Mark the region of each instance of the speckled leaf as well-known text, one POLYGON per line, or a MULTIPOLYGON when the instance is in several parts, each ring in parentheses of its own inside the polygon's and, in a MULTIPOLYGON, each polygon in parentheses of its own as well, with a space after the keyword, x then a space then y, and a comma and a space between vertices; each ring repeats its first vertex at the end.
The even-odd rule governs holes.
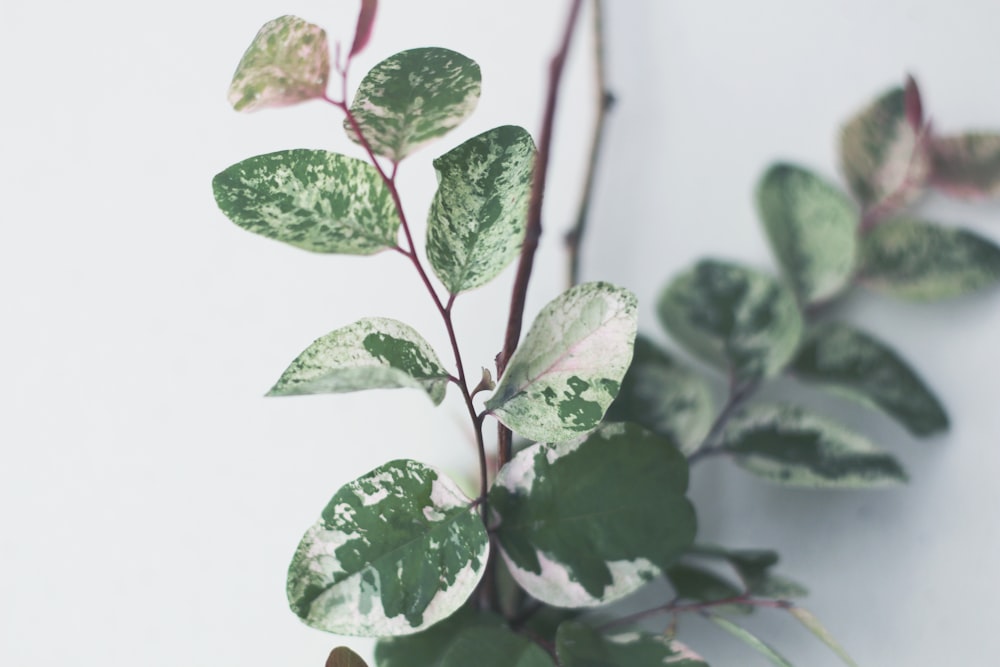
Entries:
POLYGON ((794 667, 791 663, 771 646, 741 626, 724 617, 710 613, 702 614, 727 632, 745 643, 756 651, 763 655, 774 665, 778 667, 794 667))
POLYGON ((687 349, 704 360, 727 369, 738 379, 753 379, 777 374, 793 356, 802 334, 803 322, 793 294, 789 289, 770 276, 738 265, 714 260, 702 260, 691 270, 675 278, 660 297, 658 313, 663 324, 673 337, 687 349))
POLYGON ((766 172, 757 190, 758 209, 775 255, 802 303, 806 304, 828 300, 844 289, 850 282, 856 262, 858 214, 854 204, 837 189, 811 172, 791 164, 775 164, 766 172))
MULTIPOLYGON (((716 602, 736 597, 744 592, 728 580, 709 570, 682 563, 671 565, 666 571, 666 577, 678 598, 699 602, 716 602)), ((717 605, 715 608, 721 611, 740 613, 749 613, 753 611, 753 606, 742 604, 733 604, 717 605)))
POLYGON ((879 450, 866 439, 835 423, 791 405, 759 405, 745 409, 731 420, 724 433, 722 446, 734 455, 737 463, 749 471, 771 481, 790 486, 855 488, 893 485, 906 481, 906 476, 899 464, 893 457, 879 450))
MULTIPOLYGON (((868 107, 859 112, 843 127, 841 137, 841 157, 843 169, 850 188, 868 211, 876 207, 883 212, 890 212, 911 203, 921 194, 931 171, 931 162, 927 130, 916 116, 907 116, 907 89, 900 87, 887 91, 868 107)), ((919 96, 912 81, 908 84, 910 96, 919 96)))
POLYGON ((502 628, 506 622, 498 615, 486 612, 478 612, 465 607, 446 619, 418 633, 405 636, 380 639, 376 644, 374 654, 377 667, 442 667, 442 661, 446 652, 455 641, 466 633, 481 628, 502 628))
POLYGON ((563 440, 595 428, 616 396, 631 359, 637 324, 637 307, 635 295, 625 290, 602 282, 580 284, 568 290, 544 307, 512 357, 493 395, 485 405, 504 425, 521 435, 535 441, 552 441, 563 440))
POLYGON ((430 209, 427 234, 427 251, 432 267, 445 286, 454 294, 483 285, 495 277, 519 254, 524 235, 528 202, 531 192, 535 147, 530 134, 521 127, 502 126, 474 137, 434 161, 439 184, 430 209))
POLYGON ((455 483, 428 466, 409 460, 396 460, 384 465, 339 489, 324 510, 321 519, 306 532, 289 566, 287 592, 291 608, 308 626, 339 634, 380 637, 415 633, 449 616, 462 606, 478 583, 485 569, 489 546, 488 535, 476 509, 455 483))
POLYGON ((596 630, 578 622, 568 622, 559 627, 556 643, 556 650, 561 667, 640 667, 664 665, 671 667, 709 667, 702 658, 685 645, 662 634, 653 634, 641 632, 632 632, 614 635, 603 635, 596 630))
POLYGON ((800 607, 793 607, 788 610, 790 614, 806 627, 812 633, 837 654, 840 659, 849 667, 859 667, 856 663, 846 651, 834 638, 830 633, 811 612, 800 607))
POLYGON ((799 380, 818 383, 883 411, 894 418, 914 435, 925 436, 947 429, 949 424, 946 412, 936 397, 913 370, 889 347, 871 336, 842 323, 830 323, 818 327, 806 340, 789 370, 799 380))
POLYGON ((363 161, 321 150, 295 149, 253 157, 232 166, 215 176, 212 184, 218 206, 234 223, 251 232, 314 252, 368 255, 396 246, 399 222, 390 193, 374 168, 363 161))
POLYGON ((330 653, 326 662, 325 667, 368 667, 367 663, 359 656, 349 648, 341 646, 334 649, 330 653))
MULTIPOLYGON (((363 136, 375 153, 398 162, 424 144, 445 134, 469 116, 477 105, 481 88, 481 77, 479 65, 459 53, 441 48, 418 48, 398 53, 377 64, 362 80, 350 108, 363 136)), ((349 117, 343 124, 351 140, 360 141, 349 117)))
POLYGON ((324 96, 329 78, 330 60, 326 34, 323 29, 294 16, 286 15, 268 22, 259 31, 238 65, 229 89, 228 100, 237 111, 249 111, 269 107, 281 107, 324 96))
POLYGON ((444 397, 449 376, 431 347, 418 333, 406 324, 388 318, 366 318, 317 339, 291 363, 268 395, 277 396, 350 392, 368 389, 410 387, 424 389, 435 404, 440 404, 444 397))
POLYGON ((607 412, 605 420, 635 422, 654 432, 669 438, 687 455, 695 451, 707 435, 716 412, 710 385, 701 375, 682 365, 644 336, 640 335, 636 338, 633 358, 618 395, 607 412))
POLYGON ((497 533, 503 556, 513 577, 530 595, 548 604, 560 607, 591 607, 626 596, 663 571, 693 542, 696 521, 692 505, 685 496, 688 478, 687 461, 670 442, 633 424, 604 424, 594 433, 572 441, 554 444, 539 443, 521 451, 499 472, 489 496, 489 505, 500 521, 497 533))
POLYGON ((996 285, 1000 280, 1000 247, 991 241, 970 231, 945 227, 922 221, 905 218, 898 218, 880 224, 865 237, 862 247, 863 257, 859 280, 862 285, 899 298, 921 301, 931 301, 957 297, 996 285))
POLYGON ((970 199, 1000 196, 1000 133, 973 132, 957 136, 933 138, 931 146, 933 165, 932 184, 952 196, 970 199))
MULTIPOLYGON (((545 651, 532 641, 505 628, 499 627, 481 627, 466 631, 454 640, 441 660, 440 667, 554 667, 553 661, 545 651)), ((415 667, 415 663, 410 663, 411 667, 415 667)))

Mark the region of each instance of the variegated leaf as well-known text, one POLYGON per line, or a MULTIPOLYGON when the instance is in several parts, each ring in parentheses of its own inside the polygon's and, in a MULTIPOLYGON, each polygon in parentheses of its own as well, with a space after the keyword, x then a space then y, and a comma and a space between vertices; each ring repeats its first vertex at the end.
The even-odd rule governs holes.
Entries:
POLYGON ((406 324, 387 318, 366 318, 336 330, 316 340, 294 360, 267 395, 274 396, 351 392, 368 389, 410 387, 424 389, 435 404, 440 404, 444 397, 449 375, 444 369, 435 352, 421 335, 406 324))
MULTIPOLYGON (((440 667, 554 667, 552 660, 540 646, 529 639, 503 627, 479 627, 464 632, 453 641, 441 660, 440 667)), ((410 662, 410 667, 419 663, 410 662)))
POLYGON ((906 476, 898 462, 891 456, 879 450, 865 438, 833 422, 791 405, 758 405, 745 409, 730 421, 723 435, 723 445, 740 466, 761 477, 785 485, 805 487, 831 487, 846 488, 879 487, 906 482, 906 476))
POLYGON ((427 233, 427 253, 434 271, 453 295, 483 285, 500 273, 519 253, 524 238, 528 201, 531 193, 535 146, 528 131, 516 126, 502 126, 478 135, 433 161, 440 182, 430 208, 427 233))
POLYGON ((858 214, 854 204, 840 191, 811 172, 791 164, 776 164, 766 172, 757 190, 758 208, 772 248, 801 302, 808 304, 828 300, 843 290, 850 282, 856 263, 858 214))
POLYGON ((534 441, 552 441, 563 440, 593 429, 599 424, 610 404, 617 394, 630 361, 637 328, 637 306, 635 296, 626 290, 604 283, 597 282, 578 285, 566 291, 543 308, 513 355, 493 395, 485 404, 488 410, 513 431, 534 441))
POLYGON ((572 441, 554 444, 539 443, 521 451, 499 472, 489 496, 489 506, 500 520, 497 535, 503 556, 514 578, 530 595, 550 605, 562 607, 591 607, 626 596, 663 571, 693 542, 696 521, 692 505, 685 496, 688 479, 687 461, 668 441, 633 424, 604 424, 594 433, 572 441))
POLYGON ((638 335, 635 342, 633 360, 623 380, 621 390, 609 409, 605 419, 609 421, 625 421, 637 423, 652 431, 668 438, 687 455, 697 449, 707 435, 716 412, 710 386, 703 376, 681 364, 642 335, 638 335))
POLYGON ((665 665, 672 667, 708 667, 704 659, 682 643, 663 634, 653 634, 642 632, 633 632, 611 635, 603 635, 597 630, 578 622, 568 622, 560 626, 556 642, 556 651, 561 667, 639 667, 665 665))
POLYGON ((295 149, 252 157, 232 166, 215 176, 213 183, 215 198, 221 210, 235 223, 248 231, 314 252, 368 255, 396 246, 399 222, 390 193, 374 168, 363 161, 321 150, 295 149))
POLYGON ((322 28, 289 14, 268 22, 261 28, 239 63, 230 86, 228 100, 237 111, 249 111, 269 107, 281 107, 324 96, 329 78, 330 60, 326 33, 322 28))
POLYGON ((325 667, 368 667, 367 663, 350 648, 341 646, 334 649, 330 653, 326 662, 325 667))
POLYGON ((803 322, 792 292, 772 277, 748 268, 715 260, 702 260, 691 270, 675 278, 661 295, 658 311, 661 321, 673 337, 687 349, 707 362, 726 368, 738 379, 747 380, 774 375, 779 372, 794 354, 802 334, 803 322))
POLYGON ((503 628, 505 621, 501 616, 492 613, 474 611, 467 606, 461 609, 444 620, 416 634, 380 639, 376 644, 374 654, 377 667, 442 667, 445 654, 454 642, 466 634, 481 628, 503 628))
POLYGON ((481 88, 481 75, 479 65, 459 53, 441 48, 418 48, 398 53, 377 64, 362 80, 350 108, 351 117, 345 119, 344 126, 350 139, 361 143, 350 118, 356 121, 364 138, 375 153, 398 162, 424 144, 447 133, 470 115, 477 105, 481 88))
POLYGON ((791 663, 774 648, 747 630, 728 619, 713 613, 705 613, 704 615, 721 628, 727 632, 745 643, 759 653, 765 656, 775 667, 794 667, 791 663))
POLYGON ((325 508, 319 521, 306 532, 289 566, 287 592, 291 609, 309 626, 338 634, 381 637, 414 633, 448 617, 463 605, 484 574, 490 541, 476 508, 455 483, 432 468, 411 460, 397 460, 386 464, 339 489, 325 508))
POLYGON ((949 423, 947 414, 937 398, 920 378, 894 350, 869 335, 842 323, 830 323, 818 327, 805 341, 789 370, 795 377, 804 381, 818 383, 883 411, 894 418, 914 435, 925 436, 947 429, 949 423))
POLYGON ((1000 133, 972 132, 956 136, 933 138, 931 145, 933 164, 932 184, 952 196, 971 199, 1000 196, 1000 133))
POLYGON ((881 223, 863 239, 862 260, 859 281, 864 286, 901 298, 919 301, 932 301, 957 297, 996 285, 1000 280, 1000 248, 994 242, 967 230, 943 227, 932 223, 906 218, 898 218, 881 223))

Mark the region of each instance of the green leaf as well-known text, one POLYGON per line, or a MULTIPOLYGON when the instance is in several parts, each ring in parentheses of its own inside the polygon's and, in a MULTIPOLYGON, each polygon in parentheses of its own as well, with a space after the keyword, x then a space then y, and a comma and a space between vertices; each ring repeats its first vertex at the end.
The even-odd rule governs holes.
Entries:
POLYGON ((535 643, 504 628, 496 627, 481 627, 468 630, 454 640, 442 658, 441 667, 531 667, 554 667, 554 663, 547 653, 535 643))
POLYGON ((956 136, 933 138, 931 145, 933 164, 932 184, 952 196, 969 199, 1000 196, 1000 133, 972 132, 956 136))
POLYGON ((708 433, 716 413, 710 385, 703 377, 678 362, 641 334, 636 338, 632 362, 623 380, 621 390, 609 409, 605 419, 609 421, 628 421, 637 423, 654 432, 669 438, 687 455, 698 448, 708 433))
POLYGON ((404 323, 385 318, 366 318, 318 338, 292 362, 267 395, 276 396, 351 392, 365 389, 411 387, 425 390, 435 404, 440 404, 444 397, 449 376, 432 348, 416 331, 404 323))
POLYGON ((527 210, 531 191, 535 146, 529 133, 521 127, 502 126, 478 135, 433 161, 440 182, 430 208, 427 235, 427 253, 437 276, 453 294, 483 285, 500 273, 519 253, 524 238, 527 210))
POLYGON ((896 297, 920 301, 932 301, 956 297, 996 285, 1000 280, 1000 248, 991 241, 967 230, 948 228, 909 218, 897 218, 879 224, 865 238, 863 244, 863 260, 859 280, 865 286, 896 297))
POLYGON ((766 172, 757 190, 758 209, 775 255, 802 303, 808 304, 828 300, 842 291, 851 281, 856 259, 858 215, 854 204, 837 189, 808 170, 789 164, 775 164, 766 172))
MULTIPOLYGON (((678 563, 669 567, 665 573, 678 598, 702 602, 715 602, 740 596, 743 592, 740 588, 713 572, 699 567, 678 563)), ((753 611, 753 607, 749 605, 734 603, 723 607, 727 610, 742 613, 749 613, 753 611)))
POLYGON ((230 220, 248 231, 314 252, 368 255, 396 246, 399 222, 391 196, 378 173, 372 166, 360 160, 321 150, 295 149, 253 157, 231 166, 214 177, 213 184, 215 198, 220 208, 230 220))
POLYGON ((576 622, 568 622, 560 626, 557 636, 556 649, 561 667, 644 667, 648 665, 668 665, 672 667, 709 667, 702 658, 680 642, 664 635, 635 632, 606 636, 601 635, 598 631, 576 622))
POLYGON ((514 578, 530 595, 550 605, 562 607, 591 607, 628 595, 664 570, 693 542, 696 522, 692 505, 685 496, 688 475, 686 459, 667 440, 632 424, 604 424, 594 433, 573 441, 554 444, 537 444, 520 452, 499 472, 489 496, 489 505, 499 518, 498 536, 502 554, 514 578))
POLYGON ((737 463, 754 474, 784 485, 807 487, 829 487, 852 488, 888 486, 906 481, 906 475, 893 457, 876 449, 868 440, 830 421, 792 405, 760 405, 745 409, 730 421, 723 435, 723 447, 736 456, 737 463))
POLYGON ((658 310, 661 321, 673 337, 687 349, 707 362, 729 369, 737 379, 750 380, 777 374, 793 356, 802 334, 803 324, 793 293, 770 276, 735 264, 712 260, 702 260, 691 270, 675 278, 661 295, 658 310))
MULTIPOLYGON (((931 171, 931 161, 926 129, 914 115, 907 115, 907 90, 899 86, 888 91, 869 106, 858 113, 844 126, 841 135, 841 157, 843 169, 850 188, 866 209, 878 208, 887 212, 906 206, 919 197, 931 171)), ((909 94, 918 96, 911 82, 909 94)))
POLYGON ((249 111, 269 107, 279 107, 324 97, 329 77, 330 61, 326 33, 322 28, 290 14, 267 22, 260 30, 238 64, 229 89, 228 100, 237 111, 249 111))
POLYGON ((418 633, 406 636, 380 639, 375 646, 374 657, 378 667, 442 667, 444 655, 453 643, 467 632, 471 632, 479 628, 501 628, 505 625, 503 618, 495 614, 484 612, 477 612, 465 607, 446 619, 418 633))
POLYGON ((637 300, 631 292, 605 283, 597 282, 578 285, 568 290, 544 307, 535 320, 526 336, 513 355, 493 395, 485 404, 488 410, 506 426, 524 437, 537 441, 554 441, 566 439, 595 428, 616 396, 631 359, 637 324, 637 300))
POLYGON ((715 614, 705 613, 704 616, 729 633, 744 642, 752 648, 766 657, 770 662, 778 667, 793 667, 791 663, 772 647, 754 635, 744 628, 734 623, 730 620, 715 614))
POLYGON ((727 561, 737 573, 745 588, 745 592, 756 596, 777 599, 800 597, 808 594, 807 588, 785 577, 771 573, 770 569, 777 564, 779 557, 777 553, 771 550, 753 549, 727 549, 710 545, 697 545, 688 552, 695 556, 717 558, 727 561))
POLYGON ((918 436, 925 436, 947 429, 949 424, 946 412, 936 397, 913 370, 889 347, 874 338, 843 323, 829 323, 818 327, 806 340, 789 370, 799 380, 818 383, 883 411, 897 420, 911 433, 918 436))
POLYGON ((490 539, 476 509, 454 482, 427 466, 411 460, 395 460, 340 488, 323 511, 321 519, 305 533, 289 566, 287 592, 291 609, 309 626, 338 634, 379 637, 415 633, 449 616, 465 603, 485 571, 490 539))
MULTIPOLYGON (((398 53, 377 64, 362 80, 349 110, 372 150, 377 154, 398 162, 424 144, 445 134, 469 116, 477 105, 481 88, 481 77, 479 65, 459 53, 441 48, 418 48, 398 53)), ((351 140, 361 143, 349 116, 343 124, 351 140)))
POLYGON ((326 662, 325 667, 368 667, 367 663, 359 656, 349 648, 341 646, 332 650, 326 662))
POLYGON ((819 621, 815 616, 808 611, 800 607, 792 607, 787 611, 834 652, 844 663, 850 667, 859 667, 846 651, 833 637, 829 632, 819 621))

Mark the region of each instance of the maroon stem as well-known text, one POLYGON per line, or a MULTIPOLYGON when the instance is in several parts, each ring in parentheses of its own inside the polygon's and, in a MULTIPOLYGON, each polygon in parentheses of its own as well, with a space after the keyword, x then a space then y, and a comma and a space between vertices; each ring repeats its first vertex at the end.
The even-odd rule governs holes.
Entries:
POLYGON ((599 626, 598 630, 604 632, 620 626, 636 623, 650 617, 666 613, 704 612, 716 607, 732 605, 745 605, 764 608, 789 609, 793 607, 792 603, 786 600, 755 598, 747 594, 743 594, 722 599, 700 602, 680 603, 675 600, 663 605, 648 609, 610 621, 599 626))

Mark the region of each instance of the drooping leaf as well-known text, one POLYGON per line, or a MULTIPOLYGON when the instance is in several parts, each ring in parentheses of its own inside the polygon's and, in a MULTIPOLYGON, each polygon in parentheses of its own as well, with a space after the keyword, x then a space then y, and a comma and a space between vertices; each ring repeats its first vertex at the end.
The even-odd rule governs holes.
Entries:
POLYGON ((908 218, 898 218, 881 223, 863 239, 863 258, 859 281, 865 286, 896 297, 920 301, 932 301, 956 297, 996 285, 1000 280, 1000 247, 991 241, 967 230, 950 228, 908 218))
POLYGON ((794 666, 775 649, 765 642, 757 637, 747 630, 728 619, 716 614, 707 613, 703 615, 729 633, 739 639, 758 652, 768 658, 770 662, 778 667, 792 667, 794 666))
POLYGON ((949 423, 947 414, 937 398, 912 369, 889 347, 871 336, 843 323, 828 323, 820 326, 806 339, 789 371, 798 379, 821 384, 879 409, 890 415, 914 435, 925 436, 947 429, 949 423))
POLYGON ((969 199, 1000 196, 1000 133, 971 132, 957 136, 933 138, 931 145, 933 164, 932 184, 952 196, 969 199))
POLYGON ((349 648, 341 646, 332 650, 326 662, 325 667, 368 667, 367 663, 359 656, 349 648))
POLYGON ((489 506, 500 520, 497 535, 503 556, 515 580, 532 596, 550 605, 562 607, 589 607, 617 599, 635 590, 669 566, 693 541, 696 521, 691 503, 686 499, 687 461, 670 442, 633 424, 604 424, 594 433, 569 442, 534 445, 520 452, 499 472, 489 496, 489 506))
POLYGON ((728 562, 736 572, 744 586, 747 593, 760 597, 783 599, 803 596, 809 594, 806 588, 788 578, 772 573, 771 569, 779 560, 778 554, 772 550, 754 549, 726 549, 712 545, 696 545, 688 552, 696 556, 716 558, 728 562))
POLYGON ((361 0, 358 20, 356 26, 354 40, 348 57, 353 57, 364 49, 367 45, 371 35, 377 10, 378 0, 361 0))
POLYGON ((568 622, 559 627, 555 646, 561 667, 644 667, 648 665, 668 665, 672 667, 708 667, 707 663, 689 648, 680 642, 664 635, 641 632, 632 632, 607 636, 601 634, 596 630, 578 622, 568 622))
POLYGON ((483 285, 492 279, 518 256, 524 237, 528 202, 531 192, 535 147, 530 134, 521 127, 502 126, 478 135, 433 161, 440 182, 430 208, 427 235, 427 253, 436 274, 453 294, 483 285))
POLYGON ((268 396, 279 396, 350 392, 368 389, 409 387, 424 389, 435 404, 440 404, 444 397, 449 376, 432 348, 416 331, 404 323, 386 318, 366 318, 336 330, 316 340, 293 361, 270 391, 268 396))
POLYGON ((536 318, 528 333, 513 355, 493 395, 484 405, 498 420, 518 434, 535 441, 556 441, 566 439, 596 428, 617 393, 630 361, 637 327, 637 306, 635 296, 626 290, 604 283, 596 282, 578 285, 568 290, 545 306, 536 318))
MULTIPOLYGON (((744 592, 738 587, 724 578, 709 570, 682 563, 677 563, 669 567, 666 571, 666 576, 678 598, 701 602, 716 602, 738 597, 744 592)), ((753 607, 749 605, 734 603, 721 606, 726 610, 741 613, 748 613, 753 611, 753 607)))
MULTIPOLYGON (((886 92, 870 105, 855 115, 842 129, 840 150, 843 169, 850 188, 867 210, 877 207, 887 213, 912 203, 921 194, 931 171, 931 162, 927 130, 914 116, 907 118, 907 90, 899 86, 886 92)), ((910 86, 910 95, 918 94, 914 84, 910 86)))
POLYGON ((478 612, 467 608, 463 608, 444 620, 418 633, 405 636, 380 639, 375 646, 374 657, 378 667, 442 667, 442 660, 449 647, 466 633, 481 628, 503 628, 505 619, 495 614, 486 612, 478 612))
POLYGON ((807 610, 800 607, 792 607, 787 611, 834 652, 849 667, 859 667, 846 651, 833 637, 829 632, 812 613, 807 610))
POLYGON ((851 488, 888 486, 906 481, 906 476, 898 462, 891 456, 879 450, 866 439, 833 422, 791 405, 758 405, 745 409, 731 420, 723 435, 723 447, 734 455, 738 464, 761 477, 785 485, 808 487, 830 487, 851 488))
POLYGON ((248 231, 314 252, 369 255, 397 245, 399 222, 390 193, 374 168, 363 161, 322 150, 294 149, 253 157, 231 166, 214 177, 213 184, 215 198, 221 210, 235 223, 248 231))
POLYGON ((843 290, 850 282, 856 262, 858 214, 853 203, 837 189, 811 172, 797 166, 782 163, 774 165, 766 172, 757 190, 758 209, 773 250, 786 275, 802 302, 806 304, 828 300, 843 290))
POLYGON ((229 89, 228 100, 237 111, 252 111, 260 108, 285 106, 324 96, 329 78, 330 62, 326 33, 323 29, 294 16, 286 15, 268 22, 259 31, 243 56, 235 72, 229 89))
POLYGON ((620 392, 604 418, 609 421, 628 421, 637 423, 654 432, 669 438, 687 455, 698 449, 707 434, 715 415, 715 408, 710 385, 702 376, 681 364, 642 335, 638 335, 635 342, 633 359, 623 380, 620 392))
MULTIPOLYGON (((440 47, 412 49, 398 53, 377 64, 362 80, 350 108, 351 115, 358 125, 362 135, 375 153, 398 162, 424 144, 445 134, 469 116, 477 105, 481 88, 481 76, 478 64, 458 53, 440 47)), ((360 142, 349 117, 343 124, 351 140, 360 142)))
POLYGON ((547 653, 531 640, 500 627, 481 627, 468 630, 456 638, 449 647, 441 661, 441 667, 554 667, 554 663, 547 653))
POLYGON ((739 379, 755 379, 777 374, 792 357, 802 334, 803 322, 792 292, 770 276, 738 265, 714 260, 702 260, 691 270, 675 278, 661 295, 658 311, 661 321, 673 337, 687 349, 707 362, 729 369, 739 379))
POLYGON ((339 634, 380 637, 415 633, 453 614, 468 599, 485 570, 490 541, 477 510, 454 482, 428 466, 409 460, 396 460, 384 465, 339 489, 324 510, 321 519, 305 533, 289 566, 287 592, 291 608, 308 626, 339 634))

